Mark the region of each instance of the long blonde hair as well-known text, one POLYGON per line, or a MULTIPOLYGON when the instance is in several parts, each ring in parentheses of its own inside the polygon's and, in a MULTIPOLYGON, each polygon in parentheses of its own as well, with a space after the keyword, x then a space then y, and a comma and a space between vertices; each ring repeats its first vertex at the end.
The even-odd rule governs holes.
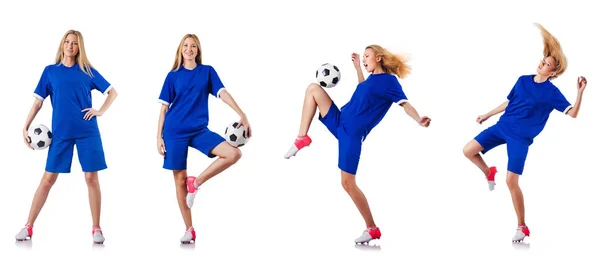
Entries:
POLYGON ((172 70, 177 71, 182 64, 183 62, 182 50, 184 43, 184 42, 187 38, 191 38, 194 40, 198 47, 198 53, 195 59, 196 63, 198 64, 202 64, 202 52, 199 39, 198 38, 195 34, 186 34, 181 40, 178 49, 177 49, 175 61, 173 65, 172 70))
POLYGON ((407 59, 403 56, 397 54, 393 54, 386 49, 378 45, 370 45, 365 48, 368 49, 372 49, 375 54, 375 58, 379 57, 382 59, 379 63, 385 73, 395 74, 400 78, 404 78, 411 73, 412 69, 407 63, 407 59))
POLYGON ((561 75, 566 71, 568 64, 567 59, 563 52, 560 44, 558 40, 551 34, 543 26, 538 23, 534 23, 540 30, 543 38, 544 48, 543 55, 544 53, 544 58, 551 57, 554 59, 555 63, 554 72, 557 74, 554 76, 548 78, 553 79, 561 75))
POLYGON ((74 30, 68 30, 61 39, 55 59, 55 64, 60 64, 64 59, 64 44, 66 39, 68 35, 72 34, 77 36, 78 42, 78 52, 75 57, 75 61, 82 71, 91 77, 93 76, 91 70, 92 66, 87 56, 85 49, 83 36, 80 31, 74 30))

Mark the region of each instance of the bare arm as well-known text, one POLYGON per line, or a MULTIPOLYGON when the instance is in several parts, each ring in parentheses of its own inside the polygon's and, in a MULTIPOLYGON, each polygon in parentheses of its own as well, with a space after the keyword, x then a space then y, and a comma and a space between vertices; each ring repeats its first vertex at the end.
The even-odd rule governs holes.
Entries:
POLYGON ((362 70, 363 69, 359 66, 356 67, 356 68, 358 80, 359 83, 363 82, 365 80, 362 70))
POLYGON ((584 77, 579 77, 577 82, 578 92, 577 96, 576 101, 572 108, 568 110, 567 114, 573 118, 576 118, 578 115, 582 100, 583 91, 584 91, 587 85, 587 79, 584 77))
POLYGON ((491 117, 500 113, 504 111, 508 105, 509 101, 507 100, 489 112, 483 115, 478 116, 477 121, 477 123, 481 124, 482 123, 491 117))
POLYGON ((248 137, 252 137, 252 130, 249 123, 246 115, 237 104, 233 97, 226 91, 228 90, 224 90, 222 91, 221 91, 219 96, 223 102, 230 106, 240 117, 240 121, 238 127, 242 126, 243 125, 245 129, 248 136, 248 137))
POLYGON ((26 119, 25 126, 24 124, 23 131, 25 132, 28 130, 40 109, 41 109, 43 105, 43 101, 39 99, 36 98, 32 106, 26 119))
POLYGON ((568 110, 567 114, 573 118, 576 118, 578 115, 582 100, 582 96, 583 92, 578 92, 577 97, 575 103, 572 108, 568 110))
POLYGON ((357 73, 358 81, 358 83, 362 83, 365 79, 363 74, 362 69, 360 65, 360 58, 358 54, 356 53, 352 53, 352 60, 357 73))
POLYGON ((159 112, 158 126, 157 131, 157 139, 163 139, 163 132, 165 116, 169 106, 164 104, 162 104, 162 105, 159 112))
POLYGON ((22 131, 23 139, 26 146, 33 150, 33 146, 32 148, 30 144, 30 139, 28 135, 28 130, 31 125, 32 122, 43 105, 43 100, 38 99, 36 98, 32 106, 26 119, 25 124, 22 131))
POLYGON ((105 100, 103 104, 99 110, 100 114, 101 115, 105 113, 112 104, 118 95, 117 91, 113 88, 111 88, 108 92, 108 96, 105 100))
POLYGON ((228 90, 224 90, 222 91, 221 91, 219 96, 224 103, 225 103, 233 109, 241 118, 245 118, 245 114, 238 105, 234 99, 227 91, 228 90))
POLYGON ((421 117, 415 108, 408 102, 405 102, 401 104, 401 105, 404 109, 407 115, 411 117, 413 119, 420 125, 426 127, 428 127, 431 120, 430 118, 425 116, 421 117))

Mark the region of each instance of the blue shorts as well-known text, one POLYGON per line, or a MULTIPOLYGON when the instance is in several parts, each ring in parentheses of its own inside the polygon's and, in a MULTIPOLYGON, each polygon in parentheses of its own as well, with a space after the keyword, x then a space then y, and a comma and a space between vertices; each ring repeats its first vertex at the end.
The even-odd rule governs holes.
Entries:
POLYGON ((188 147, 193 147, 210 158, 217 157, 210 152, 217 146, 226 140, 222 136, 209 130, 208 128, 204 128, 197 134, 190 137, 164 140, 166 153, 164 159, 163 168, 170 170, 187 170, 187 163, 188 147))
POLYGON ((502 144, 506 143, 507 147, 508 161, 508 171, 521 175, 523 172, 528 151, 530 144, 523 140, 507 136, 497 125, 493 125, 485 130, 475 137, 475 140, 485 149, 481 152, 484 154, 490 150, 502 144))
POLYGON ((341 170, 353 175, 356 175, 361 153, 363 137, 359 136, 355 136, 348 133, 340 124, 340 117, 341 113, 338 107, 332 101, 332 103, 328 111, 323 118, 319 114, 319 119, 338 140, 338 166, 341 170))
POLYGON ((45 171, 53 173, 70 173, 73 158, 74 146, 76 146, 79 160, 83 172, 96 172, 107 168, 101 138, 100 136, 91 136, 93 137, 59 140, 53 140, 49 147, 45 171))

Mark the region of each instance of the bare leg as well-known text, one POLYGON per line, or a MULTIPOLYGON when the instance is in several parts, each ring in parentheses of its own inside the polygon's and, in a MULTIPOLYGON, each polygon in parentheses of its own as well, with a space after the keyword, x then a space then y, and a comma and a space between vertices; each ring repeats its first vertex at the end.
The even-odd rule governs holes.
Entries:
POLYGON ((507 184, 510 191, 513 203, 514 208, 518 218, 518 225, 525 225, 525 218, 524 220, 525 215, 524 200, 523 195, 518 183, 519 179, 519 175, 515 173, 508 171, 507 176, 507 184))
POLYGON ((193 226, 192 222, 192 218, 191 209, 187 207, 186 201, 187 189, 186 185, 187 171, 185 170, 174 170, 173 173, 176 189, 176 195, 178 204, 185 224, 187 229, 193 226))
POLYGON ((35 193, 30 210, 29 216, 27 222, 32 227, 37 218, 47 199, 50 190, 55 183, 58 177, 59 173, 44 172, 44 173, 39 186, 35 193))
POLYGON ((328 112, 330 107, 332 103, 332 100, 325 90, 319 85, 315 83, 311 83, 307 88, 306 91, 302 113, 302 116, 299 133, 299 136, 304 136, 307 134, 318 107, 322 118, 328 112))
POLYGON ((490 172, 490 168, 488 166, 485 162, 480 154, 481 151, 483 151, 483 147, 475 140, 471 140, 463 149, 463 151, 464 155, 480 169, 486 177, 488 176, 490 172))
POLYGON ((341 171, 342 185, 345 190, 349 195, 355 204, 362 216, 366 224, 367 228, 370 227, 375 226, 375 223, 367 200, 362 191, 357 187, 356 182, 355 175, 353 175, 344 171, 341 171))
POLYGON ((197 184, 201 185, 213 177, 220 173, 234 164, 240 159, 242 154, 240 150, 232 146, 226 142, 222 142, 213 149, 211 153, 219 157, 210 165, 197 177, 197 184))
POLYGON ((89 202, 93 221, 93 227, 100 227, 101 203, 101 192, 99 183, 98 172, 85 172, 85 179, 88 189, 89 202))

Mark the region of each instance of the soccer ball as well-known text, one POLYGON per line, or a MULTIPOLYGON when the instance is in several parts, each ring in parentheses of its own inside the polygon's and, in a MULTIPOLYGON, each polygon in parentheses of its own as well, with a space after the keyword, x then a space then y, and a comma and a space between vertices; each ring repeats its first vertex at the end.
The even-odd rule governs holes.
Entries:
POLYGON ((41 150, 45 149, 51 145, 52 139, 52 133, 49 128, 42 124, 31 126, 28 130, 28 134, 29 142, 32 147, 37 150, 41 150))
POLYGON ((248 141, 248 139, 246 133, 245 128, 243 125, 238 128, 235 127, 237 127, 239 123, 238 122, 234 122, 225 128, 225 138, 229 144, 235 147, 241 147, 245 145, 248 141))
POLYGON ((341 79, 341 75, 340 71, 337 66, 329 63, 325 63, 318 68, 316 72, 316 79, 318 84, 324 88, 331 88, 337 85, 341 79))

